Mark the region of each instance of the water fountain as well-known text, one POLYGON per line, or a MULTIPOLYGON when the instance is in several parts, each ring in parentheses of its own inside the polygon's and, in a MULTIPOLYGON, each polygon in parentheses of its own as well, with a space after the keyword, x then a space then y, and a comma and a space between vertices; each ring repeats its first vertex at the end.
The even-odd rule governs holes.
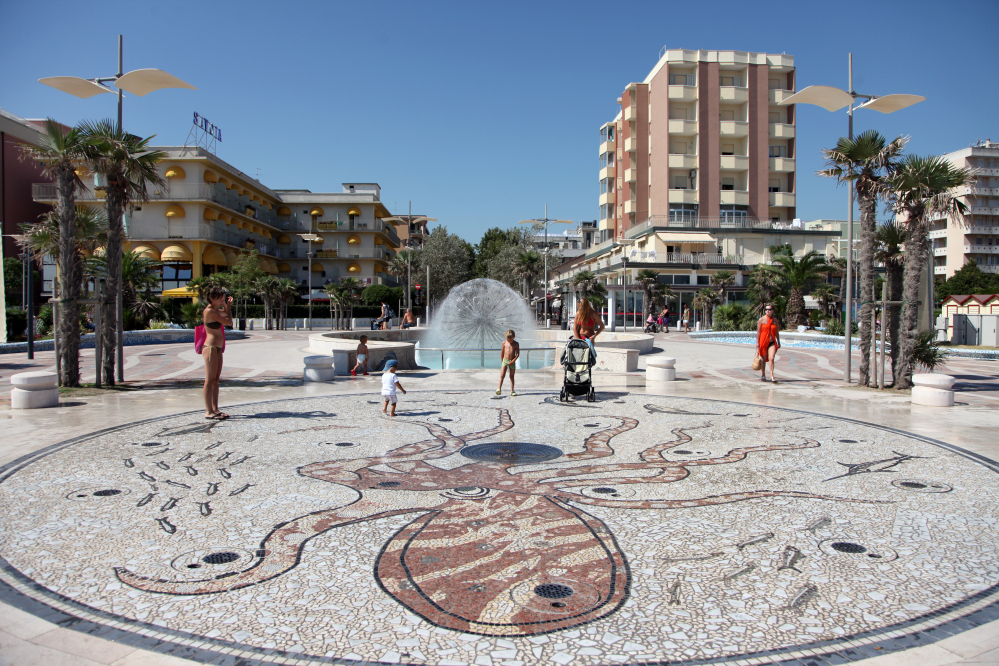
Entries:
POLYGON ((498 350, 504 341, 507 329, 514 330, 522 349, 521 359, 516 368, 540 368, 545 363, 551 365, 550 352, 534 351, 529 363, 525 349, 551 346, 536 339, 536 328, 531 311, 521 296, 501 282, 489 279, 475 279, 453 288, 445 300, 437 309, 427 333, 417 345, 417 363, 425 367, 440 368, 442 358, 446 369, 471 368, 498 368, 500 364, 498 350), (428 348, 448 351, 427 351, 428 348))

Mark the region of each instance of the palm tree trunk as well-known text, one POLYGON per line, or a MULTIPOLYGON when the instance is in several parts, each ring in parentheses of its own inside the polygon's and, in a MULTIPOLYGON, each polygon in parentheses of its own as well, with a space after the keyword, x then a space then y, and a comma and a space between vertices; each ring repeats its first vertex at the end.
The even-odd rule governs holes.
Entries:
MULTIPOLYGON (((918 310, 917 305, 921 275, 926 265, 928 250, 928 238, 922 220, 910 220, 909 233, 905 242, 905 256, 900 328, 899 334, 901 339, 898 367, 898 374, 895 379, 895 387, 901 389, 911 388, 914 365, 914 352, 918 330, 918 310)), ((934 279, 931 274, 928 279, 934 279)), ((934 304, 927 304, 929 308, 934 304)))
MULTIPOLYGON (((889 307, 888 314, 888 330, 892 376, 894 385, 898 386, 898 361, 900 354, 899 344, 900 322, 900 306, 894 305, 889 307)), ((889 300, 896 301, 902 299, 903 285, 903 267, 896 264, 892 264, 887 267, 888 273, 889 300)))
POLYGON ((120 193, 109 180, 107 190, 108 240, 105 257, 106 263, 106 278, 103 293, 105 302, 102 308, 101 342, 103 349, 102 369, 103 381, 106 386, 113 386, 115 382, 114 372, 116 359, 115 348, 117 329, 117 303, 118 285, 121 274, 121 257, 124 234, 122 218, 124 212, 120 193))
POLYGON ((791 327, 795 327, 803 324, 802 320, 804 317, 805 306, 803 298, 802 290, 798 288, 792 288, 789 294, 789 298, 787 307, 788 313, 788 321, 791 327))
MULTIPOLYGON (((871 314, 874 307, 874 264, 876 221, 876 198, 859 187, 857 193, 861 215, 859 270, 860 282, 858 298, 861 305, 859 316, 860 341, 859 386, 866 386, 870 385, 870 351, 872 343, 871 314)), ((846 331, 847 340, 850 340, 851 331, 846 331)))
POLYGON ((60 386, 78 387, 80 382, 79 355, 80 334, 79 307, 80 288, 82 276, 82 261, 75 243, 76 219, 75 192, 75 172, 68 166, 59 170, 57 178, 57 208, 59 223, 59 254, 58 261, 60 270, 57 332, 60 358, 60 386))

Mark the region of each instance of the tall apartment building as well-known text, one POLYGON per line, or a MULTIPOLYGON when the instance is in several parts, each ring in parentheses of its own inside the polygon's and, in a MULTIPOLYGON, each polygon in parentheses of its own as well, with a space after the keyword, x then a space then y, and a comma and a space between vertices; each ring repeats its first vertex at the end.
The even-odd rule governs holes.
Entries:
POLYGON ((977 181, 973 184, 963 188, 957 193, 969 209, 964 223, 941 216, 931 222, 929 235, 932 243, 934 274, 939 279, 949 278, 968 262, 975 262, 983 272, 999 273, 999 143, 987 139, 966 148, 949 153, 943 156, 956 166, 976 169, 977 181))
POLYGON ((643 268, 658 271, 662 282, 673 285, 681 300, 670 308, 689 303, 696 291, 709 283, 712 274, 723 269, 736 273, 737 285, 731 292, 736 298, 745 288, 745 275, 756 264, 770 261, 768 247, 791 244, 795 255, 814 250, 826 256, 833 248, 830 242, 841 234, 839 229, 796 221, 795 181, 795 106, 778 106, 795 91, 794 56, 748 52, 664 49, 657 64, 642 83, 629 83, 618 100, 622 108, 614 120, 600 127, 600 214, 595 242, 582 261, 562 266, 555 283, 565 285, 576 271, 590 270, 602 278, 612 298, 612 307, 632 313, 641 294, 622 287, 634 284, 634 274, 643 268))

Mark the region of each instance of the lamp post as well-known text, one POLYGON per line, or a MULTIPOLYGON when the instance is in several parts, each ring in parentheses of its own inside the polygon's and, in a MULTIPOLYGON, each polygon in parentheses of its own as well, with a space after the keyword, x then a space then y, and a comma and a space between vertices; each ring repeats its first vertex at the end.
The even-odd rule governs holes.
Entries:
POLYGON ((548 225, 552 223, 561 224, 572 224, 572 220, 560 220, 547 218, 547 204, 545 204, 545 218, 537 219, 520 220, 520 224, 543 224, 545 232, 544 265, 544 317, 547 329, 548 317, 548 273, 547 269, 548 249, 548 225))
MULTIPOLYGON (((868 95, 856 93, 853 88, 853 58, 850 52, 848 59, 848 91, 829 86, 809 86, 783 100, 779 105, 810 104, 820 106, 833 113, 847 106, 849 139, 853 140, 853 114, 855 109, 871 109, 885 114, 894 112, 926 100, 923 96, 903 94, 893 94, 884 96, 868 95), (866 100, 855 106, 857 98, 866 100)), ((854 187, 852 182, 848 189, 848 227, 845 318, 845 340, 844 382, 850 383, 851 379, 853 280, 853 237, 854 187)))
POLYGON ((307 269, 308 321, 308 330, 312 331, 312 295, 311 282, 312 264, 311 260, 313 255, 311 248, 312 243, 323 239, 317 234, 311 232, 306 234, 297 234, 304 240, 308 242, 307 251, 307 269))
MULTIPOLYGON (((425 223, 431 221, 437 221, 436 218, 432 218, 424 216, 413 217, 411 211, 411 201, 410 199, 408 210, 409 213, 404 221, 402 217, 395 216, 382 219, 386 222, 392 221, 401 222, 405 221, 410 229, 413 223, 425 223)), ((411 309, 412 307, 410 282, 411 284, 411 254, 413 246, 413 242, 412 238, 408 238, 403 244, 407 247, 407 308, 411 309)))
MULTIPOLYGON (((156 69, 138 69, 127 73, 123 73, 123 35, 118 35, 118 67, 116 75, 105 77, 98 77, 87 79, 69 76, 50 77, 39 79, 40 83, 83 99, 106 93, 115 93, 106 85, 112 81, 117 89, 117 131, 122 132, 123 92, 127 91, 140 97, 157 90, 168 88, 183 88, 197 90, 197 88, 162 70, 156 69)), ((116 320, 116 377, 119 382, 123 382, 123 290, 121 265, 122 258, 120 253, 118 258, 119 270, 117 279, 116 320)), ((95 330, 95 344, 99 344, 98 340, 100 332, 95 330)))

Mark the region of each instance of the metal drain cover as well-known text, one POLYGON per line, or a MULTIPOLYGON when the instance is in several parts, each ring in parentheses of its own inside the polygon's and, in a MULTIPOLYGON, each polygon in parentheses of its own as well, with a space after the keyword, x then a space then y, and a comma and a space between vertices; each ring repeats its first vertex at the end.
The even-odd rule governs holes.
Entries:
POLYGON ((517 463, 536 463, 551 460, 562 456, 563 452, 559 449, 551 446, 540 444, 512 442, 498 442, 475 445, 464 448, 460 452, 464 457, 479 461, 510 464, 517 463))

